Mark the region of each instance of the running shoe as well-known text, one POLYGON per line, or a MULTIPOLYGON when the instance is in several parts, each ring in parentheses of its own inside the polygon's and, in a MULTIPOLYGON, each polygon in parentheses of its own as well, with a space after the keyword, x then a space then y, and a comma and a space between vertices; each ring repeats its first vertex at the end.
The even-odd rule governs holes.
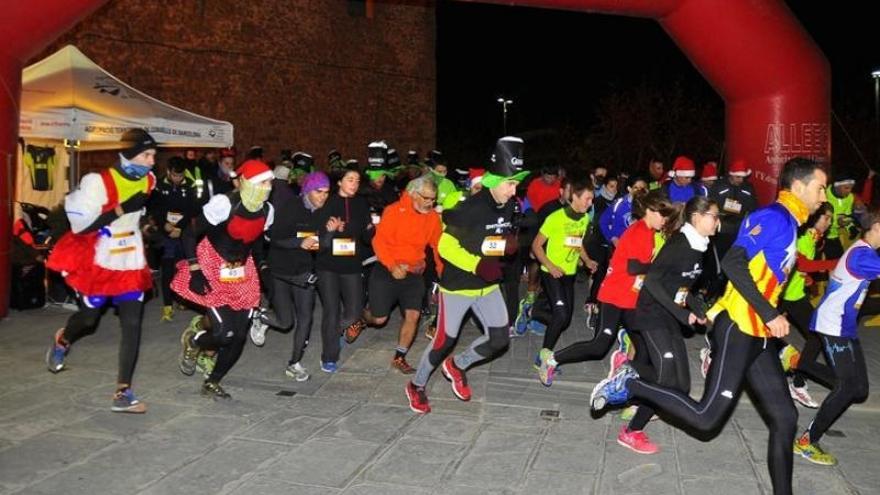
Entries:
POLYGON ((172 305, 167 305, 162 307, 162 314, 160 318, 160 323, 169 322, 173 320, 174 313, 174 309, 172 305))
POLYGON ((290 364, 286 367, 285 372, 286 376, 293 379, 298 382, 303 382, 308 380, 310 376, 305 367, 303 367, 299 362, 292 364, 290 364))
POLYGON ((180 338, 181 350, 179 361, 179 368, 182 373, 187 376, 193 375, 196 370, 196 361, 199 354, 199 348, 195 345, 194 338, 196 334, 196 329, 190 324, 182 333, 180 338))
POLYGON ((435 335, 436 335, 437 330, 437 326, 436 325, 432 323, 432 324, 428 325, 424 333, 426 338, 430 340, 433 340, 435 335))
POLYGON ((701 362, 700 366, 700 370, 701 374, 704 379, 706 378, 711 364, 711 350, 707 347, 703 347, 705 348, 701 348, 699 353, 701 362))
POLYGON ((408 381, 405 387, 405 392, 408 399, 410 409, 414 412, 420 414, 426 414, 430 412, 431 408, 424 387, 419 387, 415 385, 410 381, 408 381))
POLYGON ((625 352, 618 349, 611 354, 609 363, 610 367, 608 375, 608 378, 611 378, 623 364, 628 362, 629 360, 625 352))
POLYGON ((586 303, 585 306, 590 308, 587 311, 587 328, 596 331, 599 319, 599 309, 597 305, 593 303, 586 303))
POLYGON ((811 396, 808 392, 806 383, 804 386, 800 387, 795 386, 793 382, 789 379, 789 389, 792 399, 804 406, 808 408, 815 409, 819 407, 819 405, 811 396))
POLYGON ((604 379, 595 386, 590 397, 591 408, 598 411, 603 409, 608 405, 618 405, 626 403, 630 399, 630 394, 626 384, 629 380, 639 378, 637 373, 629 364, 625 364, 620 367, 615 375, 611 378, 604 379))
POLYGON ((225 391, 221 385, 217 382, 206 380, 203 384, 201 388, 201 395, 204 397, 208 397, 216 399, 231 399, 231 395, 225 391))
POLYGON ((404 356, 397 356, 393 358, 391 363, 391 367, 396 369, 402 373, 406 375, 415 373, 416 369, 409 364, 406 360, 404 356))
POLYGON ((257 311, 256 316, 252 318, 249 333, 250 339, 255 346, 261 347, 265 344, 268 325, 263 322, 261 318, 261 311, 257 311))
POLYGON ((321 370, 325 372, 326 373, 335 373, 338 371, 338 367, 337 362, 326 362, 322 361, 321 364, 321 370))
POLYGON ((344 330, 344 334, 345 340, 349 345, 355 342, 361 333, 366 327, 366 322, 362 319, 358 319, 355 321, 344 330))
POLYGON ((533 302, 528 302, 528 297, 520 299, 518 312, 514 322, 513 331, 511 334, 512 337, 522 337, 528 332, 529 328, 530 315, 533 302))
POLYGON ((432 340, 436 331, 436 327, 435 323, 436 319, 435 315, 428 313, 429 314, 422 313, 421 320, 419 325, 421 330, 424 334, 427 339, 432 340))
POLYGON ((449 356, 443 361, 441 368, 444 377, 451 382, 451 385, 454 395, 462 401, 469 401, 471 398, 471 389, 468 383, 465 372, 456 366, 454 362, 453 356, 449 356))
POLYGON ((554 358, 554 354, 550 349, 544 348, 538 353, 539 363, 539 368, 538 372, 541 383, 550 388, 554 379, 557 364, 554 358))
POLYGON ((631 339, 626 329, 622 328, 617 332, 618 350, 624 354, 628 360, 632 360, 635 356, 636 351, 631 339))
POLYGON ((118 391, 114 394, 111 409, 112 412, 117 412, 141 414, 146 412, 146 405, 135 397, 132 390, 127 387, 118 391))
POLYGON ((52 343, 49 348, 46 354, 46 362, 48 370, 53 373, 57 373, 65 369, 64 361, 69 350, 70 345, 62 342, 64 327, 55 332, 52 343))
POLYGON ((779 353, 779 357, 784 371, 787 372, 792 369, 796 368, 800 357, 800 353, 793 345, 787 344, 779 353))
POLYGON ((529 320, 528 325, 528 331, 537 336, 542 337, 546 332, 546 325, 536 320, 529 320))
POLYGON ((629 430, 628 425, 623 425, 617 438, 617 443, 639 454, 655 454, 660 450, 658 446, 651 441, 644 431, 634 430, 629 430))
POLYGON ((196 371, 202 375, 207 379, 213 371, 216 364, 216 353, 212 355, 209 355, 204 352, 199 352, 198 356, 196 359, 196 371))
POLYGON ((793 452, 798 455, 815 464, 830 466, 837 465, 837 458, 831 454, 824 451, 818 443, 811 443, 809 439, 809 435, 806 431, 802 436, 795 440, 793 452))

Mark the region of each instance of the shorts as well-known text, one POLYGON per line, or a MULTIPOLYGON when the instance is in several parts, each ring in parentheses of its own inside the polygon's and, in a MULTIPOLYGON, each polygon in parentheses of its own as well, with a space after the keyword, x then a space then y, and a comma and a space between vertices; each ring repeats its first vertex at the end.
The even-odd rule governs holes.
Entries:
POLYGON ((380 263, 376 263, 370 276, 369 285, 369 306, 371 314, 376 317, 387 317, 397 302, 402 310, 421 310, 425 288, 423 275, 408 274, 404 279, 398 280, 393 278, 387 268, 380 263))

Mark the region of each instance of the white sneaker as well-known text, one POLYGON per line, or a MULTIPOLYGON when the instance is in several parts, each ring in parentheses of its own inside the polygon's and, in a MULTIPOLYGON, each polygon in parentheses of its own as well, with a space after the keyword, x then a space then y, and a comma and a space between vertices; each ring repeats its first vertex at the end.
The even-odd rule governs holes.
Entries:
POLYGON ((299 382, 303 382, 308 380, 310 376, 306 369, 298 362, 291 365, 288 365, 284 373, 289 377, 299 382))
POLYGON ((819 405, 810 395, 807 390, 807 386, 806 384, 802 387, 796 387, 793 382, 789 379, 789 387, 791 398, 805 407, 815 409, 819 407, 819 405))
POLYGON ((261 347, 265 344, 267 329, 268 331, 268 326, 260 320, 259 316, 255 316, 252 320, 249 332, 250 338, 254 345, 261 347))

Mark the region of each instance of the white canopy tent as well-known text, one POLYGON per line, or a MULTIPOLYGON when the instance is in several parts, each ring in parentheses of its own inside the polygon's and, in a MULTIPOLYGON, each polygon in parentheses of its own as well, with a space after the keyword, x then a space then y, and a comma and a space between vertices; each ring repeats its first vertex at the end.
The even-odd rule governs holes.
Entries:
MULTIPOLYGON (((16 199, 51 207, 59 202, 69 188, 65 179, 68 157, 62 146, 69 146, 68 151, 85 150, 102 150, 118 148, 121 135, 129 128, 137 127, 145 129, 164 147, 218 148, 231 146, 233 142, 233 126, 228 122, 208 118, 167 104, 141 92, 120 80, 93 62, 74 46, 67 45, 55 53, 23 70, 19 135, 29 144, 55 147, 57 162, 53 191, 34 191, 30 188, 28 174, 20 164, 16 190, 16 199)), ((74 166, 68 176, 74 180, 78 175, 74 166)))

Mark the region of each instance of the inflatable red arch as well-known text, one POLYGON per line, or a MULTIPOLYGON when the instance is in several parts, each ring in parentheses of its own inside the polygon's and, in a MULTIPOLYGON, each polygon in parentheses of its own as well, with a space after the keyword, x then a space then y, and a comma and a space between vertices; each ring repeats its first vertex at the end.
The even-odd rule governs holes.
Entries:
MULTIPOLYGON (((571 10, 656 19, 726 102, 726 160, 744 158, 754 171, 753 181, 762 202, 771 200, 775 192, 779 169, 786 160, 795 156, 806 156, 827 163, 830 157, 830 68, 822 53, 781 0, 478 0, 488 3, 571 10)), ((9 2, 0 18, 0 31, 5 35, 0 50, 0 159, 6 168, 0 175, 0 318, 7 314, 9 293, 10 199, 19 117, 21 71, 25 63, 37 54, 62 33, 102 5, 107 0, 31 0, 27 2, 9 2)))

